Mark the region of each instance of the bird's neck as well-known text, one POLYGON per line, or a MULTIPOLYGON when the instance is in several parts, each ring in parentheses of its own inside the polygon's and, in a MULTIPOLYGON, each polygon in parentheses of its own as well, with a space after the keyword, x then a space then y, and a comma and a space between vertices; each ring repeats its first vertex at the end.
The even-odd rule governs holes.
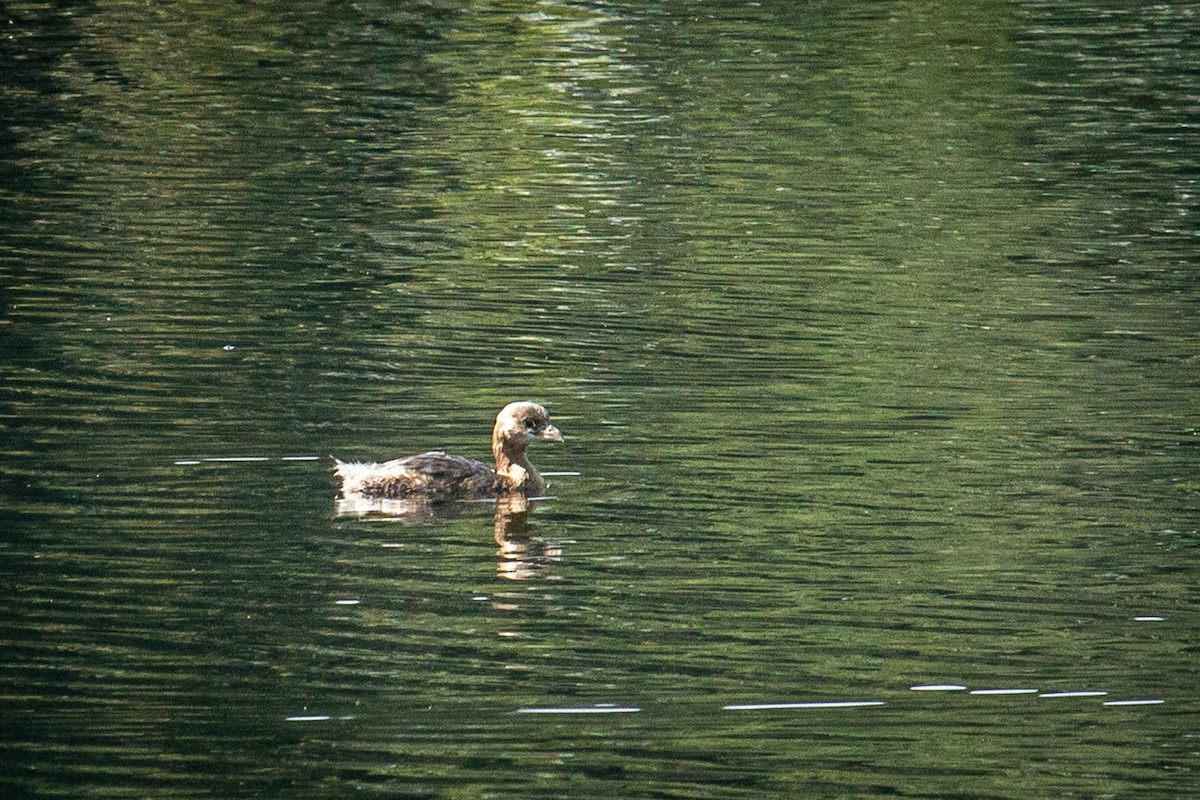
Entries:
POLYGON ((540 474, 527 458, 524 443, 516 444, 497 441, 493 443, 493 454, 495 459, 497 479, 502 490, 522 492, 529 494, 539 494, 544 487, 544 482, 540 474))

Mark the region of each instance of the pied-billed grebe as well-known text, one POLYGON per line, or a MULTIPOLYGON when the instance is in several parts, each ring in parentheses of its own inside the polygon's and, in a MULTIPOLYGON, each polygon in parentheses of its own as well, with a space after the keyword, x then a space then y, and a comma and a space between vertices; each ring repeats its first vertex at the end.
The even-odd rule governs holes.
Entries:
POLYGON ((525 456, 529 440, 563 441, 561 433, 550 421, 546 408, 531 402, 514 402, 505 406, 497 415, 492 436, 492 449, 496 468, 474 459, 433 451, 380 463, 353 463, 336 460, 335 474, 342 478, 342 498, 419 498, 432 502, 479 499, 517 493, 529 496, 538 495, 544 490, 545 480, 525 456))

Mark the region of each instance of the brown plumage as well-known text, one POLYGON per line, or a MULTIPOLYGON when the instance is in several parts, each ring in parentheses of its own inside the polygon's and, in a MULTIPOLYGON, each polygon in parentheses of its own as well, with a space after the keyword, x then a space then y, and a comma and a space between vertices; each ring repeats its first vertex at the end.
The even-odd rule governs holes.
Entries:
POLYGON ((470 458, 434 451, 380 463, 343 462, 335 459, 335 474, 342 479, 342 498, 419 498, 432 502, 478 499, 516 493, 532 496, 540 494, 545 489, 545 480, 525 456, 529 440, 563 441, 561 433, 551 422, 545 407, 529 402, 513 402, 504 407, 497 416, 492 435, 492 449, 495 467, 470 458))

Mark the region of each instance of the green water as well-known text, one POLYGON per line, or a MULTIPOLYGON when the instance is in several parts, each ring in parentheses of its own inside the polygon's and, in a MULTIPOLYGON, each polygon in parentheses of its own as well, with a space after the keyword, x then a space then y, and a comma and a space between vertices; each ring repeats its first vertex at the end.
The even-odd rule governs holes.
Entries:
POLYGON ((6 797, 652 797, 1191 798, 1199 794, 1196 655, 1200 420, 1196 13, 1188 4, 852 2, 430 3, 9 3, 0 8, 0 593, 0 788, 6 797), (552 495, 527 514, 410 519, 337 513, 329 456, 376 460, 439 447, 482 459, 495 410, 514 398, 545 403, 568 439, 532 452, 552 495))

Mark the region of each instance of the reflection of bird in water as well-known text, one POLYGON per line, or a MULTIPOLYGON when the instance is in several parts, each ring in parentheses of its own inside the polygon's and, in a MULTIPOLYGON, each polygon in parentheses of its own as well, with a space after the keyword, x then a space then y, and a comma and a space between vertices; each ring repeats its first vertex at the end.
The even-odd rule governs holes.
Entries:
POLYGON ((497 572, 499 577, 511 580, 527 580, 537 577, 546 577, 551 563, 561 562, 563 553, 561 545, 533 536, 527 515, 533 504, 521 495, 498 499, 494 519, 494 538, 498 548, 497 572))
POLYGON ((545 489, 545 480, 526 457, 527 444, 532 440, 562 441, 562 434, 551 422, 545 407, 529 402, 515 402, 507 405, 497 415, 492 436, 492 450, 496 467, 465 457, 434 451, 380 463, 361 463, 336 461, 335 474, 342 479, 341 495, 343 500, 368 499, 410 499, 426 503, 482 499, 515 494, 534 497, 545 489))

